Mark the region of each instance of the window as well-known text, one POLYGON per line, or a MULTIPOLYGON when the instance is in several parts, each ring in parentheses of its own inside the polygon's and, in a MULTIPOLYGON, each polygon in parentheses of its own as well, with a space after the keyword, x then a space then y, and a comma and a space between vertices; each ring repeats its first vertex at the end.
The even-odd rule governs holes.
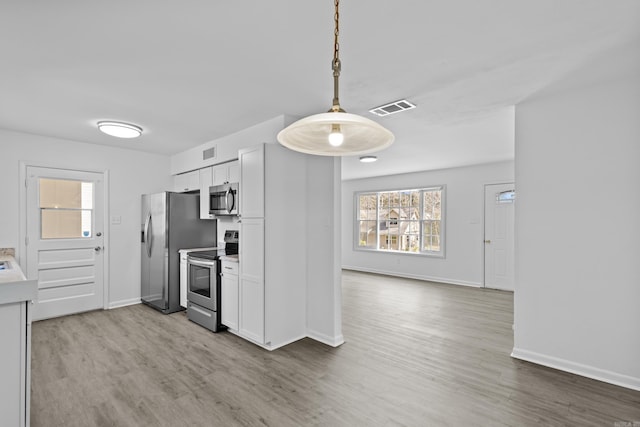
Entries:
POLYGON ((444 186, 427 188, 393 191, 371 192, 356 193, 356 249, 405 252, 443 255, 443 198, 444 186))
POLYGON ((504 191, 496 194, 496 203, 499 204, 509 203, 513 203, 515 199, 515 191, 513 190, 507 190, 509 191, 504 191))
POLYGON ((39 178, 39 199, 41 215, 41 239, 79 238, 92 236, 93 190, 93 183, 70 180, 39 178))

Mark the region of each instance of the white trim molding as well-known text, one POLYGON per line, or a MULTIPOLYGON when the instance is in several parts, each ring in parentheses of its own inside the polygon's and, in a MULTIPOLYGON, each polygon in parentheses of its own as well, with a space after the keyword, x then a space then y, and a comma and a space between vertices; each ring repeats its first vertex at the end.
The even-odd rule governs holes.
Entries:
POLYGON ((332 337, 322 333, 315 331, 311 330, 307 330, 307 337, 313 339, 322 343, 333 347, 337 347, 341 345, 345 342, 342 334, 332 337))
POLYGON ((142 299, 138 298, 135 298, 131 299, 123 300, 111 302, 108 305, 107 309, 114 309, 132 305, 140 304, 142 299))
POLYGON ((640 391, 640 378, 630 376, 567 360, 530 351, 513 347, 511 357, 545 366, 589 378, 627 388, 640 391))
POLYGON ((342 269, 356 271, 379 274, 389 276, 420 280, 446 284, 458 285, 472 287, 483 287, 483 283, 458 280, 433 276, 418 275, 401 272, 383 270, 342 265, 342 269))

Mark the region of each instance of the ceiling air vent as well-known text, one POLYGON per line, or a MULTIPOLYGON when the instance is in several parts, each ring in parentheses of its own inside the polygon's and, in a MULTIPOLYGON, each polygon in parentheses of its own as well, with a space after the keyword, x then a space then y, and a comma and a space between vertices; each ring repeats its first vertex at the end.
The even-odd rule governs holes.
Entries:
POLYGON ((381 117, 393 114, 415 108, 417 106, 408 101, 404 99, 390 103, 380 106, 374 108, 368 111, 371 113, 381 117))
POLYGON ((203 160, 211 159, 216 157, 216 146, 203 150, 203 160))

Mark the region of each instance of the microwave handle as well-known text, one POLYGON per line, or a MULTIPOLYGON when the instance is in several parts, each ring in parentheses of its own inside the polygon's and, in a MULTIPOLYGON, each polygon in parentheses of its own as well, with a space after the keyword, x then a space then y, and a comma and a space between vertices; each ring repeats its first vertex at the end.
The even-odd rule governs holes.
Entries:
POLYGON ((228 213, 231 213, 235 205, 235 196, 232 190, 231 186, 230 185, 226 192, 225 199, 228 213), (229 201, 229 196, 231 196, 231 204, 229 201))

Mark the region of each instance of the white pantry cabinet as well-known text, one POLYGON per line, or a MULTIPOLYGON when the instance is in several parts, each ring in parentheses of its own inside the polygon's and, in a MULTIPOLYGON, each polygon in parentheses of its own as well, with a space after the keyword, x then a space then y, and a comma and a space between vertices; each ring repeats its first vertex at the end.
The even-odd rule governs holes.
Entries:
POLYGON ((240 201, 239 208, 241 217, 254 218, 264 218, 265 182, 265 150, 263 145, 245 149, 239 151, 240 171, 240 201))
POLYGON ((229 330, 238 331, 239 288, 238 269, 238 261, 230 261, 223 258, 221 262, 221 274, 222 278, 221 285, 221 323, 229 328, 229 330))
POLYGON ((230 162, 219 164, 212 167, 213 172, 212 177, 212 185, 221 185, 227 183, 231 183, 238 182, 240 178, 239 174, 240 170, 239 160, 235 160, 230 162))
POLYGON ((239 290, 239 334, 264 345, 265 329, 264 268, 265 257, 264 248, 264 218, 243 218, 241 221, 239 246, 241 250, 241 255, 239 290))
POLYGON ((188 172, 176 175, 175 174, 173 179, 174 189, 175 192, 183 192, 194 191, 199 190, 200 186, 200 182, 199 169, 194 171, 188 172))
POLYGON ((238 334, 268 349, 274 349, 306 336, 306 190, 306 155, 289 150, 277 144, 263 144, 239 151, 240 171, 240 218, 239 315, 238 334))

